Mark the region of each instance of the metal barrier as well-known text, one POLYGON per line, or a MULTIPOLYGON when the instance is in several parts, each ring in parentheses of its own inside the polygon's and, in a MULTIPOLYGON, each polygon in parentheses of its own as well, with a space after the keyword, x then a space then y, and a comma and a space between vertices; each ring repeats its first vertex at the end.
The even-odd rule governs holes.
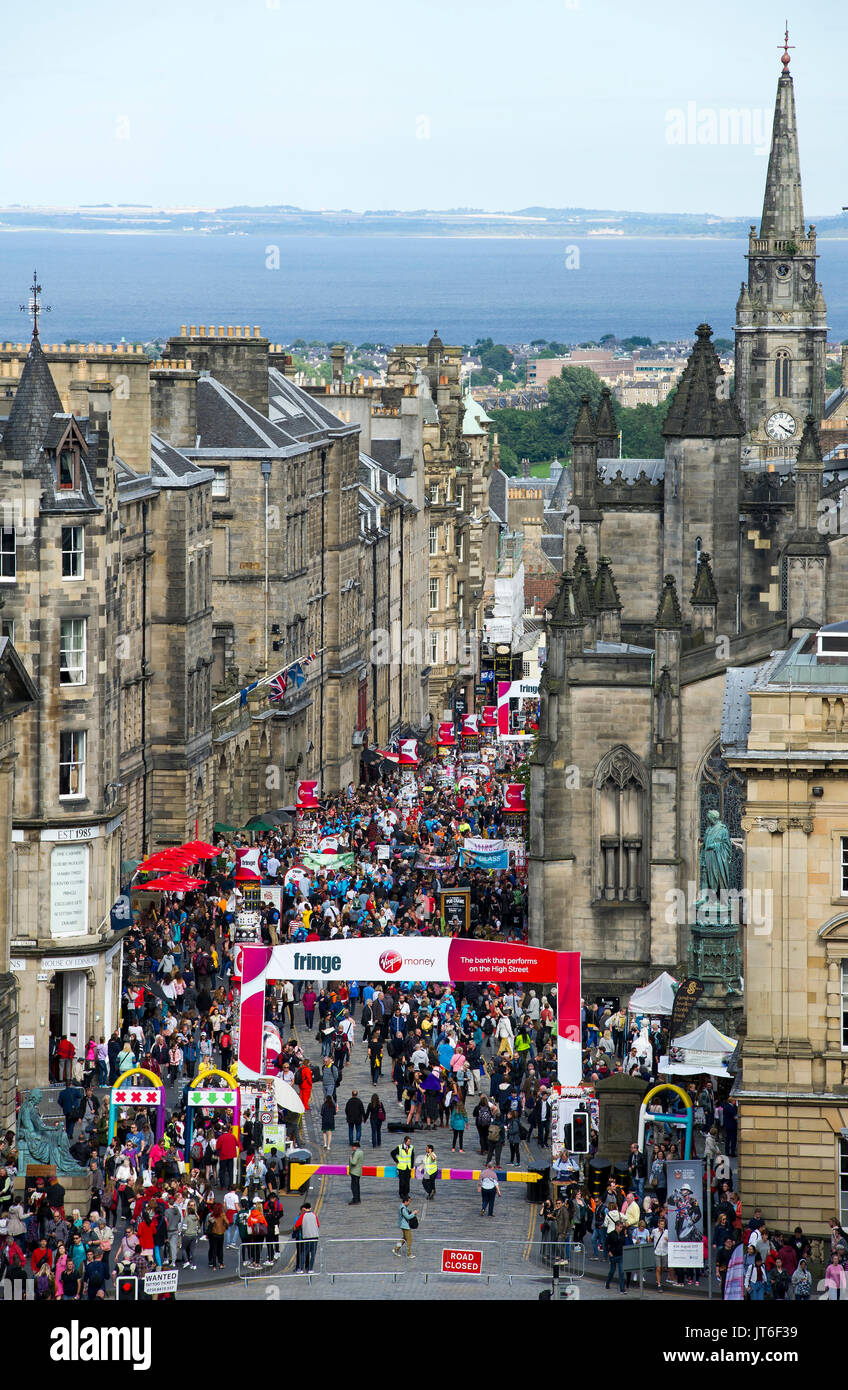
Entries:
MULTIPOLYGON (((274 1280, 291 1277, 326 1277, 331 1283, 344 1278, 389 1278, 394 1284, 409 1271, 423 1276, 425 1284, 437 1279, 460 1280, 489 1284, 493 1280, 505 1280, 511 1287, 516 1280, 556 1272, 569 1281, 583 1279, 585 1271, 584 1245, 564 1242, 501 1241, 475 1238, 452 1242, 446 1237, 423 1237, 414 1232, 412 1243, 414 1265, 408 1260, 399 1229, 395 1237, 334 1237, 317 1240, 311 1269, 304 1269, 307 1243, 286 1238, 278 1244, 278 1256, 271 1262, 254 1263, 255 1247, 250 1242, 239 1249, 239 1277, 246 1283, 255 1279, 274 1280), (443 1267, 443 1251, 455 1252, 454 1264, 460 1264, 464 1253, 480 1252, 479 1270, 443 1267)), ((261 1255, 268 1255, 263 1241, 261 1255)))
POLYGON ((312 1277, 321 1273, 320 1262, 317 1249, 309 1250, 310 1246, 318 1247, 319 1243, 279 1237, 275 1240, 242 1243, 238 1251, 238 1276, 247 1285, 251 1280, 264 1279, 279 1279, 289 1277, 312 1277), (268 1245, 277 1252, 273 1260, 268 1259, 268 1245), (306 1269, 311 1257, 313 1267, 306 1269), (254 1262, 254 1255, 258 1255, 258 1263, 254 1262))

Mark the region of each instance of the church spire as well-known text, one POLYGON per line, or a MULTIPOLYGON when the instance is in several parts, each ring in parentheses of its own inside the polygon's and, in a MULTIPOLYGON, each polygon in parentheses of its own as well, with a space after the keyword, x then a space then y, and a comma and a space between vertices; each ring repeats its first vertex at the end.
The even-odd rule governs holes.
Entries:
POLYGON ((760 238, 774 237, 797 241, 804 238, 804 217, 793 81, 789 69, 790 59, 787 28, 782 57, 783 69, 778 82, 771 146, 764 198, 760 238))

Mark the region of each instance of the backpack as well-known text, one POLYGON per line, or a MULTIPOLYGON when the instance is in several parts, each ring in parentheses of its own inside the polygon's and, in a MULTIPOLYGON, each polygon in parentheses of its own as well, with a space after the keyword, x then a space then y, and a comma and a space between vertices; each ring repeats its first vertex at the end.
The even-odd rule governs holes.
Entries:
POLYGON ((37 1297, 42 1298, 46 1297, 49 1290, 50 1282, 46 1273, 39 1272, 35 1281, 35 1288, 37 1297))

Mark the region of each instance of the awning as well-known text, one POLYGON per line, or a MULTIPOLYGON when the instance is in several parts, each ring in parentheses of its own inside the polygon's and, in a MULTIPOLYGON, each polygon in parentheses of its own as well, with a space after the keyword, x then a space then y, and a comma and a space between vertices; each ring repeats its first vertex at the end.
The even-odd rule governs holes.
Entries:
POLYGON ((671 1016, 673 1009, 677 981, 666 972, 662 972, 653 982, 634 991, 627 1007, 631 1013, 635 1012, 663 1016, 671 1016))

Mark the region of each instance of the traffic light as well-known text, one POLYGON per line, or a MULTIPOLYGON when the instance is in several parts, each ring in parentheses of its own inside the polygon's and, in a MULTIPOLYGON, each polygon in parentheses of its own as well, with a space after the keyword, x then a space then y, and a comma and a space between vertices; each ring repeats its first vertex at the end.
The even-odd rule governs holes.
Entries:
POLYGON ((572 1133, 572 1145, 571 1152, 579 1154, 587 1154, 589 1150, 589 1116, 587 1112, 582 1110, 574 1110, 571 1123, 572 1133))
POLYGON ((127 1277, 119 1276, 117 1282, 117 1288, 116 1295, 117 1301, 138 1301, 138 1291, 139 1281, 137 1277, 127 1277))

